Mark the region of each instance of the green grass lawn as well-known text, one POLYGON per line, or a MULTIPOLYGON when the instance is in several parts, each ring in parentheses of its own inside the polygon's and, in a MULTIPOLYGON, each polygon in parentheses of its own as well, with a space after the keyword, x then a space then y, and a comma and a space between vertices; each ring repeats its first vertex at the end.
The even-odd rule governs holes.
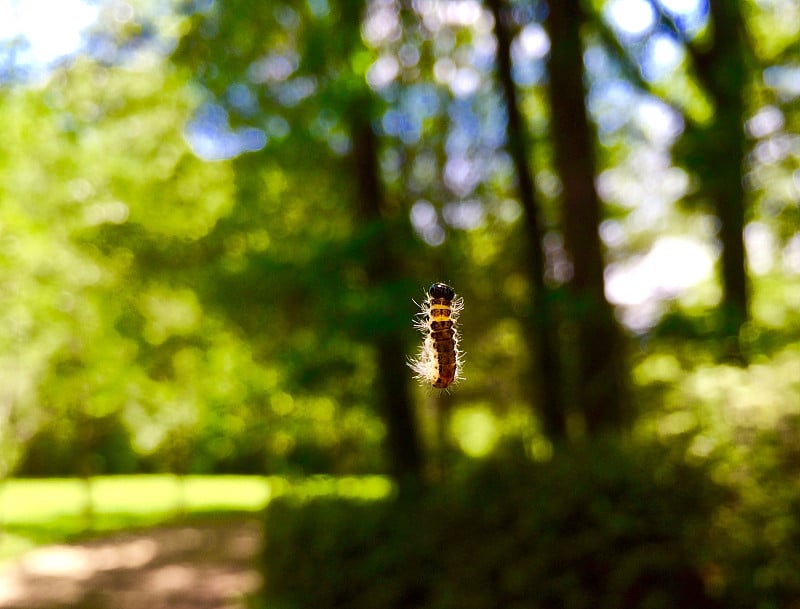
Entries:
POLYGON ((287 485, 282 479, 251 476, 189 476, 182 478, 170 475, 94 477, 88 480, 76 479, 12 479, 0 483, 0 560, 11 558, 36 545, 58 542, 77 537, 130 528, 149 526, 185 517, 232 512, 253 512, 263 509, 273 493, 287 485))
POLYGON ((391 491, 391 484, 384 477, 346 478, 315 477, 293 482, 277 477, 241 476, 206 476, 138 475, 98 477, 87 479, 11 479, 0 482, 0 561, 8 560, 35 546, 126 529, 151 526, 179 519, 252 513, 263 509, 273 496, 288 493, 296 494, 301 501, 304 497, 331 493, 369 498, 383 496, 391 491))

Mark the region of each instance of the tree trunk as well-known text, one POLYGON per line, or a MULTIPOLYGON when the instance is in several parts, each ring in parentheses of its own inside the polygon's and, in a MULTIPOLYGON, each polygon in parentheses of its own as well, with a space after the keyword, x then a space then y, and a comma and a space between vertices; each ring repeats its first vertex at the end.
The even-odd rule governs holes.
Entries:
POLYGON ((576 398, 590 433, 621 427, 625 421, 626 387, 622 357, 622 337, 604 293, 604 271, 603 254, 598 230, 601 217, 600 201, 594 185, 595 174, 594 135, 586 113, 583 79, 583 48, 580 37, 580 28, 584 18, 578 0, 552 0, 550 4, 546 25, 551 42, 548 89, 551 117, 550 133, 554 149, 556 169, 562 185, 563 223, 566 249, 571 257, 573 272, 571 283, 573 320, 577 328, 577 359, 576 398))
MULTIPOLYGON (((378 361, 379 396, 387 429, 387 449, 392 473, 403 487, 416 484, 421 480, 422 458, 418 432, 407 382, 408 378, 402 329, 398 328, 387 328, 375 338, 378 361)), ((369 120, 369 103, 356 104, 357 108, 352 114, 353 134, 353 155, 357 177, 359 202, 359 216, 363 227, 376 225, 381 228, 373 232, 364 252, 365 256, 364 262, 369 284, 377 289, 382 285, 394 280, 399 276, 399 265, 390 248, 390 236, 386 231, 384 213, 386 207, 380 177, 377 153, 377 139, 369 120)))
MULTIPOLYGON (((707 49, 693 51, 693 57, 697 74, 702 84, 713 100, 716 112, 712 123, 704 134, 706 139, 704 166, 706 175, 700 176, 720 223, 719 237, 722 243, 721 262, 723 333, 732 339, 737 339, 740 328, 748 316, 749 295, 743 235, 745 218, 745 194, 743 184, 743 169, 746 147, 744 128, 745 110, 743 92, 746 87, 745 31, 738 0, 711 0, 710 9, 713 25, 713 42, 707 49)), ((732 340, 731 350, 739 354, 738 340, 732 340)))
POLYGON ((566 434, 566 421, 562 389, 562 379, 556 321, 551 310, 549 292, 545 282, 545 259, 542 247, 543 235, 541 224, 541 213, 535 190, 528 159, 529 140, 526 126, 518 105, 517 93, 512 76, 511 38, 501 0, 486 0, 494 18, 497 43, 497 79, 502 88, 507 112, 506 136, 508 148, 515 166, 519 199, 524 211, 526 237, 529 255, 528 274, 533 290, 532 315, 529 322, 528 333, 530 349, 533 356, 533 378, 538 379, 540 388, 540 410, 545 432, 551 440, 562 440, 566 434))

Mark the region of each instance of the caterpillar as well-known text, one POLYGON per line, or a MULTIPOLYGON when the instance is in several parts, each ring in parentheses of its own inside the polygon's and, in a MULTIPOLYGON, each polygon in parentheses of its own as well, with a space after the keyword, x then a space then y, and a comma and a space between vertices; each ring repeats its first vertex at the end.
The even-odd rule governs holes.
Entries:
POLYGON ((462 379, 463 355, 459 348, 460 337, 458 332, 457 319, 463 307, 463 298, 457 298, 454 289, 449 285, 437 282, 431 285, 416 317, 414 327, 423 333, 424 339, 418 355, 415 359, 411 359, 408 364, 415 373, 415 378, 438 389, 445 389, 458 380, 462 379))

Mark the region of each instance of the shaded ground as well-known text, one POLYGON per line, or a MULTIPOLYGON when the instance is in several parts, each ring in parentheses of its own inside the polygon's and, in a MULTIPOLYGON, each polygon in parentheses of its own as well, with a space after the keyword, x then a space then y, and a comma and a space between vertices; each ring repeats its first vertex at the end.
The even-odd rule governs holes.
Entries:
POLYGON ((52 609, 59 608, 108 609, 245 609, 247 596, 257 591, 261 581, 256 565, 261 546, 262 532, 258 520, 205 523, 164 527, 120 534, 88 542, 45 547, 32 551, 0 571, 0 609, 52 609))

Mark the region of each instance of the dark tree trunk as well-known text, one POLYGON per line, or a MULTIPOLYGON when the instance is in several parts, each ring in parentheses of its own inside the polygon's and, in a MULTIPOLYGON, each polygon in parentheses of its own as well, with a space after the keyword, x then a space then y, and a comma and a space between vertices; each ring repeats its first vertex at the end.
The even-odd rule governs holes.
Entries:
POLYGON ((511 39, 502 0, 486 0, 494 18, 497 43, 497 79, 502 88, 507 111, 506 140, 516 169, 518 194, 524 211, 526 236, 529 254, 528 275, 534 291, 532 307, 533 312, 528 333, 534 364, 533 377, 538 379, 540 388, 540 410, 545 431, 549 438, 557 441, 563 439, 566 434, 566 420, 562 392, 562 381, 557 326, 551 310, 549 294, 545 281, 545 259, 542 247, 543 235, 540 206, 537 199, 528 159, 529 140, 526 126, 518 105, 517 93, 512 76, 511 39))
POLYGON ((554 149, 556 169, 562 186, 563 223, 566 247, 573 265, 571 313, 577 328, 577 359, 576 398, 590 432, 622 427, 625 421, 626 387, 622 357, 622 337, 604 293, 604 271, 603 254, 598 230, 601 217, 601 206, 594 184, 595 174, 594 135, 586 113, 583 79, 583 48, 580 37, 580 28, 584 18, 578 0, 551 0, 546 24, 551 44, 549 63, 549 95, 551 118, 550 132, 554 149))
MULTIPOLYGON (((705 158, 701 165, 704 175, 700 177, 720 222, 719 236, 722 243, 721 276, 723 289, 722 308, 725 334, 733 339, 737 338, 741 326, 748 318, 749 298, 743 234, 745 218, 745 194, 743 184, 743 167, 746 150, 744 127, 745 110, 743 93, 746 87, 745 30, 738 0, 711 0, 710 9, 713 25, 712 44, 701 50, 694 49, 693 58, 699 79, 715 104, 715 115, 711 124, 703 130, 705 158)), ((733 340, 732 349, 738 352, 738 341, 733 340)))
MULTIPOLYGON (((343 117, 350 128, 354 177, 356 182, 356 208, 357 228, 365 238, 362 248, 363 264, 369 288, 378 292, 401 277, 401 263, 392 246, 394 234, 388 228, 388 220, 391 215, 381 179, 378 154, 378 140, 372 126, 374 98, 366 83, 362 82, 360 90, 352 90, 343 117)), ((377 397, 387 432, 385 450, 390 470, 404 494, 410 494, 421 486, 423 465, 421 444, 408 385, 409 376, 403 334, 404 328, 391 321, 392 315, 387 314, 387 322, 372 336, 377 358, 377 397)), ((338 0, 336 4, 340 14, 340 41, 344 55, 352 54, 362 48, 361 33, 361 20, 367 5, 366 0, 338 0)))
MULTIPOLYGON (((398 328, 387 328, 375 337, 378 362, 379 396, 387 429, 387 449, 392 473, 403 487, 416 484, 421 480, 422 458, 416 422, 407 382, 408 378, 402 329, 398 328)), ((372 235, 364 250, 364 262, 369 284, 379 289, 381 285, 397 279, 400 265, 393 255, 385 221, 385 201, 379 173, 377 139, 369 120, 369 103, 357 104, 358 108, 352 113, 353 135, 353 155, 357 177, 359 204, 359 216, 363 227, 372 235)))

